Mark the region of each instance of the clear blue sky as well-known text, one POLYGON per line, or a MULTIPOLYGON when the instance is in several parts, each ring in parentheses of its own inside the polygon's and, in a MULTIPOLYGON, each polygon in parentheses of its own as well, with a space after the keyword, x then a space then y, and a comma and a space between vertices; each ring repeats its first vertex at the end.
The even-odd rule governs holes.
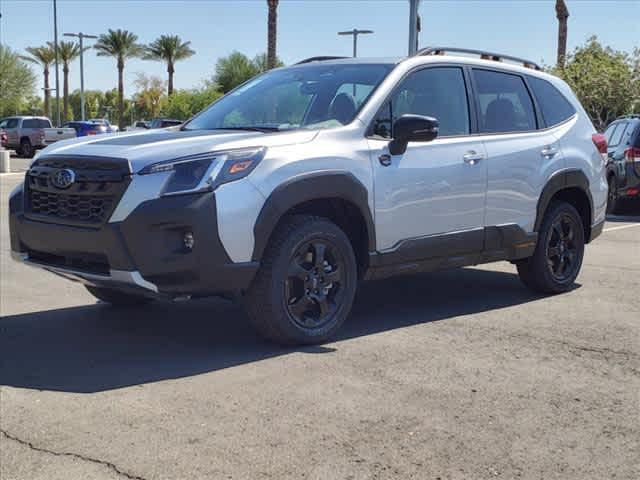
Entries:
MULTIPOLYGON (((176 88, 192 88, 213 74, 216 59, 236 49, 252 57, 266 50, 266 0, 230 1, 202 0, 58 0, 59 32, 78 31, 99 35, 109 28, 125 28, 137 34, 141 42, 149 42, 161 34, 177 34, 191 42, 197 55, 176 65, 176 88)), ((549 64, 554 63, 557 25, 553 0, 422 0, 420 10, 422 21, 421 46, 437 44, 478 48, 513 54, 549 64)), ((335 32, 355 27, 372 29, 376 34, 360 37, 359 56, 398 56, 406 54, 408 30, 408 0, 361 0, 357 1, 305 0, 281 0, 278 21, 278 55, 287 64, 313 55, 351 55, 351 37, 338 37, 335 32)), ((590 35, 597 34, 602 42, 617 49, 630 51, 640 44, 640 0, 567 0, 569 11, 569 50, 584 42, 590 35)), ((51 0, 0 0, 1 22, 0 41, 19 51, 28 46, 38 46, 53 38, 53 12, 51 0)), ((91 50, 85 57, 86 88, 107 89, 117 86, 117 77, 114 59, 97 57, 91 50)), ((127 96, 134 92, 133 82, 136 71, 166 77, 164 66, 155 62, 132 60, 125 67, 125 92, 127 96)), ((79 65, 76 61, 71 70, 71 89, 79 88, 79 65)))

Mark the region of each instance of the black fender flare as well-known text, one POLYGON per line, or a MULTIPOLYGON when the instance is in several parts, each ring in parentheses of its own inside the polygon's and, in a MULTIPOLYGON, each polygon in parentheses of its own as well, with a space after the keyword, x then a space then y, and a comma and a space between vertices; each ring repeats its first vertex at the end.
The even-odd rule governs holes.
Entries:
POLYGON ((280 185, 270 194, 262 208, 254 226, 254 248, 252 258, 255 262, 261 259, 270 237, 279 221, 286 212, 297 205, 309 201, 323 199, 340 199, 350 202, 358 208, 366 223, 369 251, 375 251, 375 227, 372 214, 368 202, 368 190, 352 173, 344 171, 323 171, 293 178, 280 185))
MULTIPOLYGON (((552 175, 543 189, 538 202, 536 216, 534 231, 538 232, 543 221, 544 215, 551 200, 555 194, 568 188, 578 188, 584 192, 589 201, 591 216, 591 223, 593 222, 593 201, 589 186, 589 181, 586 175, 580 169, 568 169, 556 173, 552 175)), ((591 224, 585 226, 585 228, 591 229, 591 224)))

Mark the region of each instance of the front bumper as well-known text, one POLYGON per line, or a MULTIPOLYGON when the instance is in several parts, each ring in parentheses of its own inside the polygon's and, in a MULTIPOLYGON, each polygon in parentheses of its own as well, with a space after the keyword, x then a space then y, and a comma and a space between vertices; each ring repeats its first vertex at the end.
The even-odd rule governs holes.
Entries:
POLYGON ((158 198, 141 203, 122 222, 106 223, 97 228, 65 225, 30 218, 24 211, 23 191, 18 189, 10 199, 10 234, 13 257, 18 260, 82 283, 123 290, 134 290, 143 294, 169 297, 217 295, 244 290, 249 286, 259 266, 257 262, 233 263, 225 251, 218 234, 215 193, 206 193, 158 198), (195 241, 192 249, 184 245, 184 235, 188 232, 192 233, 195 241))

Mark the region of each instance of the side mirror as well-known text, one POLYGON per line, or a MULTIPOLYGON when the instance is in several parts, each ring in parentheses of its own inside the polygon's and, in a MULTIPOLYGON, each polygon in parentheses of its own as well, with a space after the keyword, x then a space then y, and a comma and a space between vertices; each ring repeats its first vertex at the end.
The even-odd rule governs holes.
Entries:
POLYGON ((438 120, 432 117, 410 114, 404 114, 393 123, 393 139, 389 144, 389 150, 392 155, 402 154, 406 151, 407 145, 410 141, 415 141, 426 142, 434 140, 438 136, 439 124, 438 120))

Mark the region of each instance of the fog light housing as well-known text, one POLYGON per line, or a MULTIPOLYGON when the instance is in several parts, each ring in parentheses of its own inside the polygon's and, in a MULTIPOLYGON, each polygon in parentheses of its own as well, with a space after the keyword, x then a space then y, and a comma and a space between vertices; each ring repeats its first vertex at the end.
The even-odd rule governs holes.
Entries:
POLYGON ((186 249, 191 250, 192 250, 194 246, 195 240, 193 232, 186 232, 183 237, 183 243, 186 249))

